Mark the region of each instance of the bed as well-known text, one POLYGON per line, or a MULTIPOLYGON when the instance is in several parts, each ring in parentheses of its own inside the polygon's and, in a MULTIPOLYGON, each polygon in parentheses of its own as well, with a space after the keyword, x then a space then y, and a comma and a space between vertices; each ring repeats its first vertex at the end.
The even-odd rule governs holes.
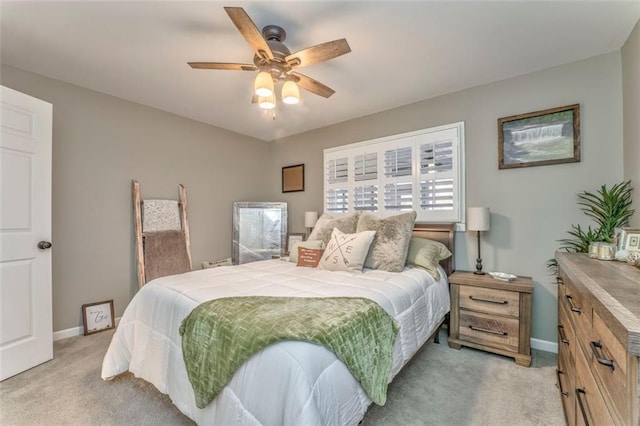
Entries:
MULTIPOLYGON (((393 351, 393 362, 389 382, 430 337, 436 335, 449 310, 449 292, 446 277, 453 269, 453 256, 438 266, 441 278, 437 281, 423 269, 407 267, 399 273, 365 269, 362 274, 305 268, 277 259, 189 272, 184 274, 158 278, 146 284, 132 300, 122 317, 103 361, 102 377, 107 380, 127 371, 153 384, 160 392, 168 394, 178 409, 198 424, 271 425, 355 425, 362 419, 371 401, 343 363, 333 353, 322 346, 298 341, 285 341, 271 345, 255 354, 236 371, 231 380, 211 403, 202 409, 197 408, 192 387, 186 372, 178 329, 183 319, 201 302, 222 297, 255 295, 259 296, 316 297, 363 297, 375 301, 400 324, 400 329, 393 351)), ((416 224, 412 235, 442 242, 453 252, 453 224, 416 224)))

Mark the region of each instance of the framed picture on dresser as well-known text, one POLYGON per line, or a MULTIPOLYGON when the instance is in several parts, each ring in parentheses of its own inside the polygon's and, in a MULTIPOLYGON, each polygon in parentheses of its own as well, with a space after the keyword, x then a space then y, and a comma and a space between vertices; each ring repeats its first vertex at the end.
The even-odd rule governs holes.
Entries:
POLYGON ((640 229, 635 229, 631 230, 625 230, 626 234, 626 241, 624 249, 630 252, 640 252, 640 229))

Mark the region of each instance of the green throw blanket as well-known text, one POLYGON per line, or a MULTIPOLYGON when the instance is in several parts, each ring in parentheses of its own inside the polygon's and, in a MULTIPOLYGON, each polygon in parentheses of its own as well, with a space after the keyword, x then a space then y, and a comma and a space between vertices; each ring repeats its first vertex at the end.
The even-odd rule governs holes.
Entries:
POLYGON ((388 379, 392 365, 394 343, 399 327, 394 319, 376 303, 368 299, 343 297, 337 298, 236 297, 211 300, 198 305, 184 320, 180 328, 184 361, 195 394, 197 407, 202 408, 212 401, 230 380, 237 369, 254 354, 269 345, 281 341, 305 341, 324 346, 333 352, 348 368, 374 403, 381 405, 385 404, 388 379))

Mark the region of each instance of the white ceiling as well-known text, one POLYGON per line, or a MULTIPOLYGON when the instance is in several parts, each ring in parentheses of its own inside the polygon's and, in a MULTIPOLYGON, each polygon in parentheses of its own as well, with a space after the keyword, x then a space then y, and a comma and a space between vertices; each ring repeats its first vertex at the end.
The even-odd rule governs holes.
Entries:
POLYGON ((44 2, 3 0, 0 4, 1 24, 1 63, 20 68, 268 141, 464 89, 620 49, 640 16, 640 1, 507 1, 503 2, 417 1, 350 1, 346 2, 310 1, 180 2, 151 1, 137 2, 96 1, 44 2), (332 60, 297 70, 337 90, 329 100, 303 91, 300 106, 278 104, 275 121, 250 102, 254 72, 190 69, 187 61, 210 61, 252 63, 253 52, 225 13, 223 6, 242 6, 260 29, 269 24, 281 25, 287 32, 286 46, 293 52, 313 45, 345 37, 353 52, 332 60))

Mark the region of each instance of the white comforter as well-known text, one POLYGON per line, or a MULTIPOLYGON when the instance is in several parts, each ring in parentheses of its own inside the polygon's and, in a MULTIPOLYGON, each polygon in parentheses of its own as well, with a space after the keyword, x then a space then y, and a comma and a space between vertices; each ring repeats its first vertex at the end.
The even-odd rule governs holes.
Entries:
POLYGON ((236 266, 207 269, 156 279, 145 285, 132 300, 121 319, 103 362, 102 377, 108 379, 127 371, 152 383, 162 392, 168 394, 181 411, 199 424, 236 425, 355 425, 362 419, 371 401, 343 363, 324 347, 304 342, 283 342, 272 345, 257 353, 238 370, 231 381, 213 402, 203 409, 198 410, 183 361, 178 329, 183 319, 201 302, 222 297, 251 295, 309 297, 347 296, 368 298, 377 302, 400 323, 401 328, 394 350, 394 362, 390 380, 430 336, 449 309, 449 295, 446 280, 435 281, 425 270, 407 268, 401 274, 367 269, 364 273, 333 272, 301 267, 279 260, 269 260, 236 266))

